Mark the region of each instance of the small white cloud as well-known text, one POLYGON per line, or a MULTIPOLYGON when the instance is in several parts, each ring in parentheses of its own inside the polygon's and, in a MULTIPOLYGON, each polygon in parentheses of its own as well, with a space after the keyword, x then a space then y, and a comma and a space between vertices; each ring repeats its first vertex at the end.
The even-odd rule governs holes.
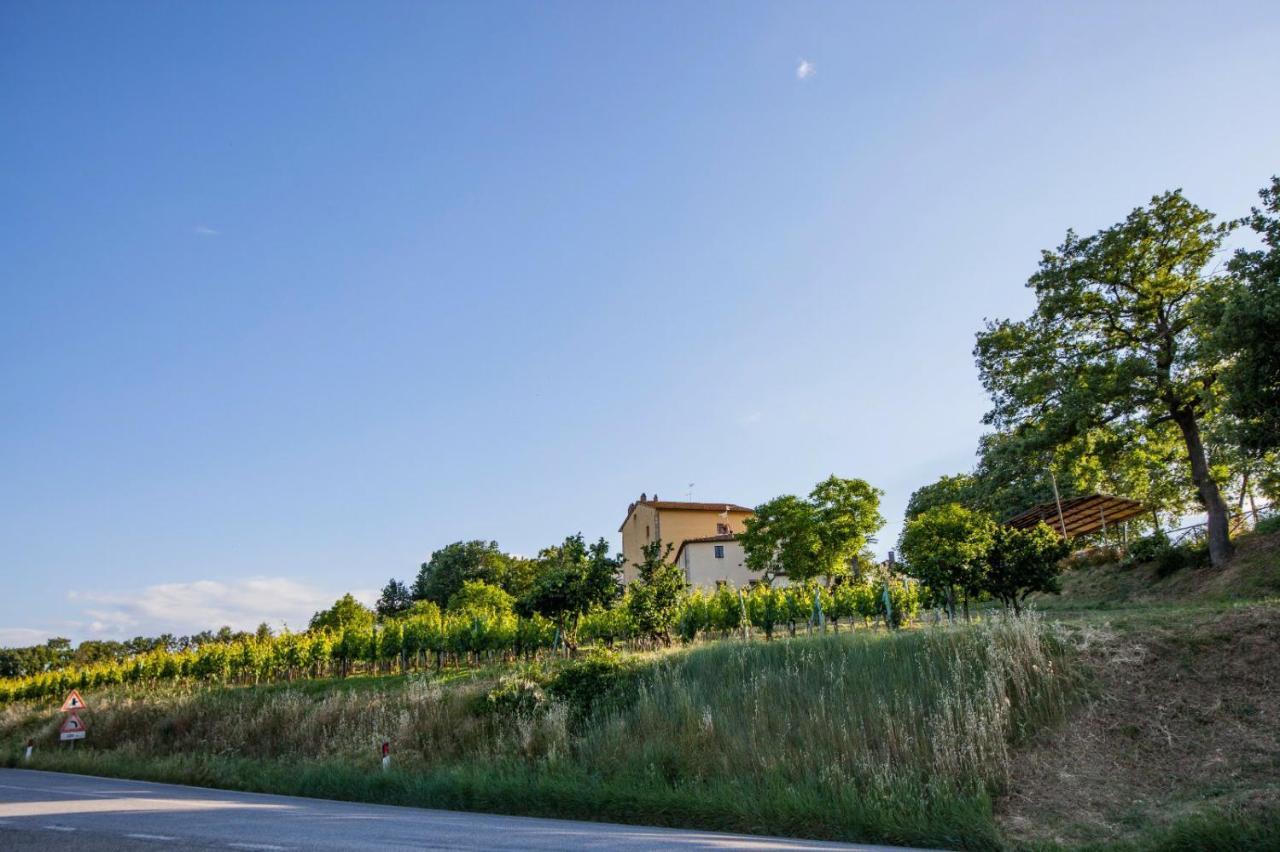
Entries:
POLYGON ((745 415, 740 418, 740 422, 744 425, 753 424, 761 421, 763 415, 758 410, 745 415))
POLYGON ((197 225, 191 229, 195 235, 205 237, 212 237, 220 235, 220 231, 206 225, 197 225))
POLYGON ((801 58, 798 62, 795 72, 796 79, 803 81, 816 74, 816 68, 814 64, 807 59, 801 58))
MULTIPOLYGON (((154 635, 161 633, 189 634, 228 625, 237 630, 251 630, 264 621, 276 627, 286 623, 293 629, 304 628, 313 612, 331 605, 340 594, 315 588, 285 577, 257 577, 242 580, 226 581, 205 580, 155 585, 134 591, 90 592, 73 592, 67 597, 82 604, 89 623, 88 632, 94 636, 123 638, 139 634, 154 635)), ((377 592, 360 590, 352 593, 367 604, 377 598, 377 592)))

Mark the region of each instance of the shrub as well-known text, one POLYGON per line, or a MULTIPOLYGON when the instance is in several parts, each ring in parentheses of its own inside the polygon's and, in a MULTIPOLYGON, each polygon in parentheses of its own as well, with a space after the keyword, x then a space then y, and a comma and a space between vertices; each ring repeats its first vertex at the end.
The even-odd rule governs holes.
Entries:
POLYGON ((477 709, 489 715, 509 719, 527 719, 544 715, 550 703, 543 689, 543 684, 536 679, 526 675, 515 675, 502 678, 498 685, 485 694, 477 709))
POLYGON ((1271 534, 1280 532, 1280 514, 1274 514, 1258 521, 1255 526, 1254 531, 1261 534, 1271 534))
POLYGON ((1161 531, 1154 534, 1137 539, 1129 545, 1127 555, 1121 564, 1126 567, 1155 561, 1164 552, 1171 548, 1168 539, 1161 531))
POLYGON ((1157 577, 1165 578, 1183 568, 1196 568, 1205 566, 1209 563, 1208 540, 1198 540, 1191 542, 1185 543, 1175 547, 1169 546, 1159 552, 1155 560, 1155 572, 1157 577))
POLYGON ((622 661, 612 652, 596 650, 562 668, 547 686, 552 696, 567 704, 572 722, 579 724, 590 718, 597 709, 607 706, 621 706, 633 700, 638 686, 638 673, 634 666, 622 661))

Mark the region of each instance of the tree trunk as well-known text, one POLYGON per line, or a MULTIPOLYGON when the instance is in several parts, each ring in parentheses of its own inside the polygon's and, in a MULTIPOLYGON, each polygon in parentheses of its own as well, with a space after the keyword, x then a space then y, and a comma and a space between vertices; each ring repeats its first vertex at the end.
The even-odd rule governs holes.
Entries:
POLYGON ((1217 484, 1210 474, 1198 424, 1194 415, 1190 410, 1184 408, 1173 412, 1173 419, 1182 432, 1189 456, 1192 472, 1192 478, 1197 488, 1200 500, 1207 514, 1207 538, 1212 566, 1221 567, 1230 558, 1233 549, 1229 535, 1229 522, 1226 506, 1217 484))

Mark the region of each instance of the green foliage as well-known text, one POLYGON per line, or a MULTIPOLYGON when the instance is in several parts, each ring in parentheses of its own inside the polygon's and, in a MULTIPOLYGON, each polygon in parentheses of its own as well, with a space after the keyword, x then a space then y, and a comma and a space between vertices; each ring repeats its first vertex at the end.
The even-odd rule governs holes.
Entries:
POLYGON ((1269 186, 1260 191, 1262 207, 1253 209, 1245 221, 1261 238, 1264 247, 1256 250, 1238 249, 1229 267, 1240 279, 1223 300, 1215 341, 1223 355, 1232 360, 1222 379, 1227 392, 1226 408, 1239 424, 1237 438, 1245 450, 1257 456, 1280 448, 1280 177, 1273 177, 1269 186))
POLYGON ((1263 519, 1257 522, 1254 528, 1255 532, 1261 534, 1272 534, 1280 532, 1280 514, 1274 514, 1269 517, 1263 519))
POLYGON ((448 604, 448 612, 473 616, 491 616, 509 615, 513 613, 515 600, 511 596, 500 588, 480 581, 466 581, 459 590, 450 597, 448 604))
POLYGON ((722 583, 717 588, 711 598, 708 605, 711 628, 725 635, 738 630, 742 626, 744 603, 740 593, 729 583, 722 583))
POLYGON ((309 627, 313 630, 327 630, 336 631, 359 630, 368 631, 373 627, 374 613, 358 601, 349 592, 337 600, 331 608, 315 613, 310 621, 309 627))
POLYGON ((540 573, 522 604, 524 610, 537 613, 555 622, 566 645, 571 649, 576 648, 578 627, 582 617, 594 607, 610 605, 620 595, 619 560, 608 555, 608 543, 602 538, 588 548, 580 533, 566 538, 562 545, 545 549, 540 555, 540 573))
POLYGON ((497 685, 484 694, 481 708, 484 713, 506 719, 533 719, 546 713, 550 703, 542 682, 526 674, 504 676, 497 685))
POLYGON ((1135 540, 1128 545, 1127 552, 1122 564, 1126 566, 1148 563, 1154 561, 1165 551, 1171 547, 1168 537, 1162 532, 1157 532, 1135 540))
POLYGON ((625 597, 610 607, 596 606, 583 616, 579 628, 579 637, 582 641, 602 643, 607 647, 612 647, 616 642, 628 639, 633 635, 632 625, 628 614, 625 597))
POLYGON ((405 584, 392 577, 383 588, 374 609, 379 617, 393 617, 407 610, 413 605, 414 601, 409 589, 405 584))
POLYGON ((444 607, 451 597, 458 592, 466 581, 478 581, 501 587, 507 584, 513 559, 502 552, 495 541, 473 540, 453 543, 432 553, 429 562, 423 563, 413 584, 412 595, 415 599, 432 601, 444 607))
POLYGON ((1167 546, 1157 552, 1155 559, 1155 573, 1157 577, 1163 579, 1185 568, 1199 568, 1209 563, 1207 542, 1200 540, 1188 542, 1175 546, 1167 546))
POLYGON ((985 421, 1017 437, 1018 442, 1049 451, 1086 438, 1093 429, 1105 429, 1126 437, 1130 443, 1156 435, 1162 424, 1173 423, 1184 441, 1183 459, 1208 514, 1216 564, 1230 555, 1225 506, 1205 452, 1201 431, 1204 419, 1212 413, 1219 365, 1211 340, 1213 329, 1206 306, 1221 302, 1228 280, 1207 270, 1231 228, 1175 191, 1154 197, 1148 206, 1134 210, 1124 221, 1084 238, 1070 231, 1057 250, 1043 252, 1039 269, 1027 283, 1036 293, 1037 306, 1028 320, 989 322, 974 348, 981 376, 994 404, 985 421))
POLYGON ((70 640, 63 638, 53 638, 41 645, 0 649, 0 677, 22 677, 61 668, 69 664, 73 658, 70 640))
POLYGON ((685 599, 677 617, 677 626, 679 635, 682 641, 686 643, 694 641, 700 633, 710 628, 712 624, 712 607, 713 599, 705 595, 701 589, 695 589, 685 599))
POLYGON ((776 627, 785 621, 787 609, 786 597, 784 591, 761 583, 751 589, 746 599, 747 613, 751 626, 764 632, 766 640, 772 639, 776 627))
POLYGON ((758 506, 753 515, 744 522, 744 532, 739 535, 748 568, 761 573, 767 583, 777 576, 786 576, 795 583, 823 576, 832 577, 844 575, 885 521, 879 511, 879 499, 883 492, 860 479, 842 479, 832 476, 815 486, 806 499, 785 494, 758 506))
POLYGON ((660 540, 654 540, 642 548, 642 562, 635 564, 638 578, 629 585, 626 603, 627 610, 636 634, 669 645, 671 641, 670 632, 680 615, 681 606, 687 594, 688 584, 683 570, 668 561, 672 547, 668 544, 664 547, 660 540))
POLYGON ((782 495, 756 507, 752 516, 745 519, 743 532, 738 536, 744 550, 744 561, 748 569, 760 573, 767 584, 774 578, 794 572, 798 575, 806 572, 813 563, 819 546, 815 529, 815 518, 812 506, 805 501, 792 495, 782 495))
POLYGON ((986 557, 988 568, 982 584, 982 589, 1020 613, 1022 601, 1032 592, 1057 593, 1061 591, 1059 579, 1062 561, 1070 551, 1069 544, 1042 521, 1031 529, 1020 529, 1004 526, 996 526, 991 548, 986 557))
POLYGON ((954 591, 958 588, 964 592, 966 598, 977 596, 983 590, 987 569, 986 559, 993 545, 997 526, 988 515, 967 509, 957 504, 948 504, 928 509, 905 525, 900 546, 910 574, 927 584, 954 604, 954 591))
POLYGON ((910 495, 905 512, 905 520, 910 521, 928 509, 953 503, 972 508, 978 508, 974 505, 978 483, 973 475, 964 473, 951 476, 944 475, 934 483, 920 487, 910 495))
POLYGON ((958 849, 1000 849, 990 805, 1016 758, 1011 744, 1062 718, 1074 683, 1073 666, 1043 623, 1027 620, 966 628, 890 633, 871 631, 782 642, 726 642, 612 663, 586 660, 566 665, 557 696, 536 671, 478 672, 469 677, 364 678, 343 683, 289 683, 257 688, 192 690, 187 687, 115 687, 95 699, 89 748, 58 749, 46 708, 12 708, 0 718, 0 760, 18 761, 16 745, 39 731, 33 767, 407 805, 579 818, 958 849), (371 732, 393 741, 394 771, 378 770, 371 732))
POLYGON ((596 712, 605 708, 616 709, 633 700, 638 689, 639 677, 637 666, 608 651, 593 651, 574 661, 559 670, 547 686, 549 693, 569 707, 571 719, 578 724, 585 722, 596 712))

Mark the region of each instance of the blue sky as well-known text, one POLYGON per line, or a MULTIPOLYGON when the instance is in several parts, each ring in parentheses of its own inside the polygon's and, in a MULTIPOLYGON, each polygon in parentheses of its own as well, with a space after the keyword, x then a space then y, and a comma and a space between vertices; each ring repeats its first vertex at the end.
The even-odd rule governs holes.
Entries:
POLYGON ((1022 283, 1068 227, 1092 231, 1172 186, 1225 216, 1241 215, 1280 162, 1280 8, 1273 3, 928 4, 924 3, 257 3, 5 4, 0 35, 0 267, 0 644, 63 634, 76 639, 285 620, 297 627, 316 606, 351 588, 369 595, 393 575, 408 580, 435 547, 476 536, 528 555, 574 531, 613 538, 628 502, 640 493, 754 504, 836 473, 883 487, 891 542, 910 491, 937 476, 970 468, 986 402, 969 355, 983 317, 1024 314, 1031 303, 1022 283))

